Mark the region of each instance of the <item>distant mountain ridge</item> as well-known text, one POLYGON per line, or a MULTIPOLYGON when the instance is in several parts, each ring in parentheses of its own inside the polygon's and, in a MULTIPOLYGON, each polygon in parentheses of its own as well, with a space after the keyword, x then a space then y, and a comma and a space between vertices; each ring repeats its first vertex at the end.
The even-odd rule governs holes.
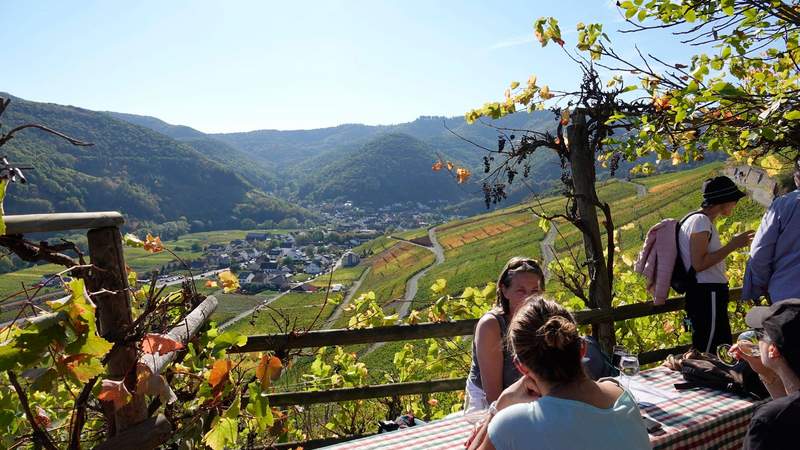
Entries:
MULTIPOLYGON (((373 143, 389 143, 383 136, 401 134, 416 141, 413 148, 420 144, 429 149, 427 172, 418 170, 405 170, 399 165, 391 165, 398 171, 395 176, 402 177, 412 186, 429 174, 431 164, 438 158, 455 161, 473 170, 472 184, 468 187, 459 185, 455 191, 438 189, 433 192, 448 192, 437 199, 452 202, 467 202, 455 209, 461 212, 479 212, 485 208, 477 181, 482 177, 482 159, 486 152, 475 145, 496 149, 499 133, 511 134, 516 130, 534 129, 538 130, 553 129, 556 125, 555 115, 547 111, 536 111, 532 113, 519 113, 485 124, 468 125, 462 117, 422 116, 411 122, 392 125, 345 124, 333 127, 305 130, 257 130, 248 132, 205 134, 189 127, 168 124, 157 118, 118 113, 109 113, 117 117, 152 129, 192 145, 200 151, 206 150, 198 143, 202 140, 208 145, 207 153, 209 158, 222 162, 226 157, 213 154, 224 149, 225 154, 235 154, 240 162, 235 166, 257 166, 265 170, 272 169, 276 182, 273 191, 290 200, 304 202, 340 199, 348 192, 343 186, 358 185, 367 190, 371 187, 353 176, 358 173, 374 180, 368 173, 352 169, 344 161, 362 161, 354 154, 365 148, 372 149, 372 155, 366 160, 374 160, 375 152, 380 153, 373 143), (310 183, 315 180, 325 187, 313 188, 310 183), (329 178, 320 178, 324 172, 329 178)), ((510 192, 509 201, 518 201, 533 193, 550 188, 559 175, 558 160, 551 152, 539 152, 530 159, 532 176, 527 186, 517 185, 510 192)), ((415 191, 421 194, 417 201, 427 202, 435 200, 429 192, 415 191)), ((378 201, 381 195, 363 195, 359 193, 351 198, 369 198, 371 203, 378 201)), ((252 181, 252 174, 242 173, 243 177, 252 181)))
POLYGON ((54 136, 33 130, 26 130, 18 134, 2 148, 12 162, 36 168, 27 172, 29 184, 12 184, 5 200, 7 214, 115 210, 123 211, 130 226, 177 221, 192 222, 200 229, 211 229, 239 227, 245 218, 257 223, 267 220, 279 221, 291 217, 301 221, 315 217, 312 212, 286 202, 257 189, 234 170, 210 159, 193 147, 147 128, 116 119, 108 114, 70 106, 32 102, 1 93, 5 97, 13 100, 1 119, 4 131, 24 123, 41 123, 79 139, 94 143, 93 147, 76 147, 54 136))

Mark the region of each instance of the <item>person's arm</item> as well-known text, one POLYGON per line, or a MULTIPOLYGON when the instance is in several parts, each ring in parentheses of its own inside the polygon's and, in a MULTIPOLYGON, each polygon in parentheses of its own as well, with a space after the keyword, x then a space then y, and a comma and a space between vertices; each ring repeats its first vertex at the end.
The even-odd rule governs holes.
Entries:
POLYGON ((780 234, 780 223, 774 208, 774 203, 763 217, 751 246, 749 262, 747 262, 742 293, 742 299, 757 299, 767 294, 767 289, 772 273, 772 265, 775 249, 775 245, 780 234))
POLYGON ((480 449, 483 442, 489 440, 487 434, 489 425, 494 413, 514 404, 534 401, 541 397, 539 390, 534 381, 526 376, 524 376, 504 390, 498 399, 495 405, 495 411, 490 411, 487 415, 476 427, 472 434, 464 444, 470 450, 475 450, 480 449))
POLYGON ((732 252, 738 248, 744 247, 748 245, 753 235, 753 231, 748 231, 738 234, 732 238, 730 242, 719 249, 712 252, 708 250, 710 231, 703 231, 690 234, 690 249, 692 266, 696 272, 701 272, 721 262, 732 252))
POLYGON ((476 342, 477 360, 480 371, 482 388, 486 396, 486 400, 490 403, 498 399, 502 391, 503 369, 503 345, 501 341, 500 325, 494 316, 487 314, 482 317, 477 324, 475 338, 476 342))
POLYGON ((495 446, 493 444, 489 438, 487 436, 487 438, 483 440, 480 447, 479 446, 479 450, 496 450, 495 446))

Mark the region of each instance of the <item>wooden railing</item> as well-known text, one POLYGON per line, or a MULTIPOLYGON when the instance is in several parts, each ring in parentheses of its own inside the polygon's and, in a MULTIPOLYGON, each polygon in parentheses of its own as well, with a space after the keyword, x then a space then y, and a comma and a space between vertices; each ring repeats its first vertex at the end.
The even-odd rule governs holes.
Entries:
MULTIPOLYGON (((234 353, 265 351, 280 351, 327 346, 365 344, 433 338, 442 338, 473 335, 478 319, 448 322, 390 326, 359 329, 316 330, 303 333, 275 334, 249 336, 246 344, 229 352, 234 353)), ((324 390, 319 391, 283 392, 268 395, 270 405, 275 406, 305 405, 408 395, 415 395, 464 390, 466 378, 453 378, 324 390)), ((663 305, 656 305, 651 301, 620 306, 606 310, 582 310, 573 313, 577 322, 582 325, 617 322, 683 310, 685 305, 685 297, 670 298, 663 305)), ((641 364, 649 364, 663 360, 670 354, 685 352, 689 346, 684 345, 655 350, 638 354, 641 364)), ((291 448, 300 444, 306 449, 352 439, 352 437, 323 439, 312 441, 276 445, 275 448, 291 448)), ((730 301, 739 301, 742 289, 735 288, 730 291, 730 301)))
MULTIPOLYGON (((118 212, 93 212, 85 213, 14 215, 4 217, 7 237, 40 232, 57 232, 86 228, 90 259, 93 269, 88 272, 86 283, 89 292, 100 292, 92 297, 96 306, 96 320, 99 334, 110 342, 121 343, 126 333, 133 324, 128 294, 129 290, 119 227, 124 224, 124 217, 118 212)), ((134 396, 133 400, 114 413, 106 441, 96 446, 96 450, 147 450, 157 448, 172 435, 172 426, 163 414, 151 416, 142 396, 134 396)), ((210 296, 197 306, 174 328, 167 334, 185 345, 208 319, 217 306, 217 299, 210 296)), ((136 376, 130 376, 130 367, 136 367, 137 351, 129 345, 116 345, 107 358, 106 373, 109 378, 125 380, 135 384, 136 376)), ((149 366, 153 373, 160 373, 171 363, 175 356, 174 352, 156 357, 144 358, 140 361, 149 366)), ((43 319, 38 316, 32 321, 43 319)))

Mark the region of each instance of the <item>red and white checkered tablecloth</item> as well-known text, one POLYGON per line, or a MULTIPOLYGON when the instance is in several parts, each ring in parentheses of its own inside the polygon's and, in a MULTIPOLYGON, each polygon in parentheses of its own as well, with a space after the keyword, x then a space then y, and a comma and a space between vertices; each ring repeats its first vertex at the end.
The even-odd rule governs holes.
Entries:
MULTIPOLYGON (((692 449, 740 449, 750 420, 758 403, 743 399, 735 395, 709 389, 698 388, 681 392, 679 397, 655 405, 643 407, 641 412, 663 424, 663 433, 649 436, 654 449, 663 450, 692 449)), ((441 420, 424 425, 358 439, 326 448, 332 450, 464 450, 463 444, 473 429, 475 417, 462 416, 454 418, 441 420)), ((673 389, 673 384, 683 381, 681 374, 662 367, 641 372, 640 376, 644 382, 660 388, 673 389)))

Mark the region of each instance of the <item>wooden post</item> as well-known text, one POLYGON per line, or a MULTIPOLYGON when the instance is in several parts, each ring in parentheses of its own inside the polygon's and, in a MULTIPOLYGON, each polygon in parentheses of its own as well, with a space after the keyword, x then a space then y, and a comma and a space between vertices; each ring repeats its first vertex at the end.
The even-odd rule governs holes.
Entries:
MULTIPOLYGON (((589 145, 588 134, 584 112, 578 109, 571 114, 571 123, 567 128, 569 154, 577 213, 582 233, 590 280, 588 297, 590 301, 589 307, 610 311, 612 304, 611 283, 604 255, 596 207, 598 199, 595 187, 595 162, 594 151, 589 145)), ((604 351, 610 354, 615 342, 614 323, 610 321, 592 323, 594 334, 604 351)))
MULTIPOLYGON (((128 292, 128 286, 120 232, 116 226, 90 229, 87 234, 90 258, 93 267, 87 280, 87 288, 91 293, 104 289, 112 292, 95 295, 93 299, 97 307, 96 314, 99 335, 116 344, 123 341, 132 323, 128 292)), ((115 346, 108 358, 107 367, 109 378, 117 380, 124 379, 129 390, 133 391, 136 381, 136 348, 131 344, 115 346)), ((108 431, 111 436, 115 435, 137 423, 147 419, 147 409, 143 398, 135 395, 129 404, 115 412, 110 404, 103 404, 106 415, 112 425, 108 431)))

